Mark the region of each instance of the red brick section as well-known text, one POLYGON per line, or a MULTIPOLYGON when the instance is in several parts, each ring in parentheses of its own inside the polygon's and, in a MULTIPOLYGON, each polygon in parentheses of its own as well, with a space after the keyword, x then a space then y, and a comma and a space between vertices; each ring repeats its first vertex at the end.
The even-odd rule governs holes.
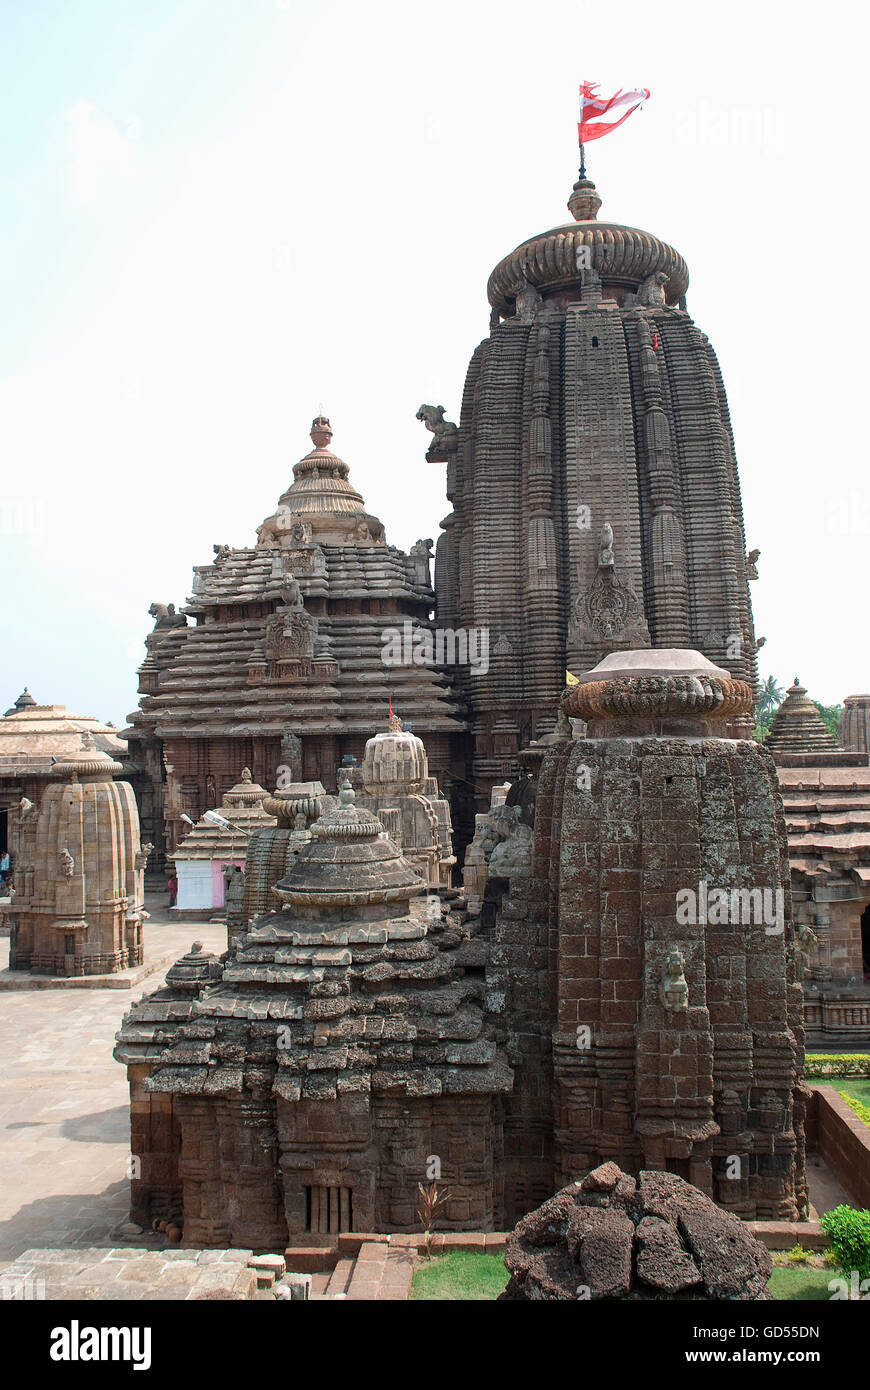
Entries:
POLYGON ((860 1207, 870 1208, 870 1130, 832 1086, 814 1087, 812 1106, 814 1114, 818 1149, 840 1182, 853 1194, 860 1207))
POLYGON ((820 1250, 828 1248, 830 1242, 817 1221, 794 1222, 758 1221, 748 1223, 750 1229, 757 1239, 770 1250, 789 1250, 796 1244, 800 1244, 805 1250, 820 1250))

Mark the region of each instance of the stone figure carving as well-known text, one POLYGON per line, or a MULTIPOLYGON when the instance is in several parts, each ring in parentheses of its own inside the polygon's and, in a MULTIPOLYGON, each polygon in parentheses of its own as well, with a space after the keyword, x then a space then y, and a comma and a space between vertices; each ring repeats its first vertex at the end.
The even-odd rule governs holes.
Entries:
POLYGON ((21 796, 19 803, 19 811, 20 819, 31 818, 34 810, 34 802, 25 796, 21 796))
POLYGON ((794 956, 797 978, 799 981, 809 976, 812 951, 818 944, 818 936, 806 922, 798 927, 796 940, 794 948, 794 956))
POLYGON ((601 530, 599 541, 598 564, 599 568, 612 568, 614 564, 613 541, 613 531, 610 522, 605 522, 601 530))
POLYGON ((145 868, 147 863, 148 858, 152 852, 154 847, 150 842, 145 842, 135 854, 134 866, 137 871, 145 868))
POLYGON ((148 609, 149 615, 155 618, 154 630, 178 627, 187 625, 187 619, 185 615, 177 613, 174 604, 165 604, 153 602, 148 609))
POLYGON ((489 857, 490 877, 510 878, 514 875, 528 873, 531 864, 532 828, 523 818, 523 808, 519 805, 504 805, 491 814, 496 833, 500 837, 489 857))
POLYGON ((288 582, 281 588, 280 593, 282 601, 288 608, 295 609, 303 607, 303 599, 300 586, 297 580, 291 574, 287 578, 288 582))
POLYGON ((226 544, 217 544, 213 545, 213 550, 215 554, 215 564, 219 565, 228 558, 231 552, 231 547, 226 544))
POLYGON ((641 611, 640 603, 633 589, 618 578, 613 566, 600 566, 591 586, 578 600, 575 610, 575 620, 580 626, 589 629, 595 638, 606 641, 634 642, 639 646, 649 646, 649 632, 641 611))
POLYGON ((747 579, 754 580, 758 578, 757 561, 761 553, 760 549, 753 549, 748 554, 745 562, 747 579))
POLYGON ((94 751, 95 746, 93 737, 89 730, 81 733, 81 749, 84 751, 94 751))
MULTIPOLYGON (((302 776, 302 747, 301 740, 290 730, 283 732, 280 749, 282 763, 288 766, 292 774, 296 774, 296 780, 300 780, 302 776)), ((287 780, 288 782, 294 780, 292 775, 287 780)))
POLYGON ((458 431, 456 424, 445 419, 443 405, 436 406, 424 404, 418 409, 416 416, 434 436, 426 456, 428 461, 447 461, 449 453, 454 453, 457 445, 458 431))
POLYGON ((668 282, 670 277, 662 271, 657 271, 645 278, 639 288, 637 296, 637 306, 642 307, 665 307, 666 299, 664 287, 668 282))
POLYGON ((303 608, 280 612, 269 618, 266 624, 264 645, 267 659, 272 662, 291 659, 310 660, 313 655, 316 626, 315 621, 303 608))
POLYGON ((688 987, 684 972, 684 958, 678 947, 673 947, 668 954, 665 970, 660 983, 659 992, 660 1001, 667 1010, 674 1012, 680 1012, 688 1010, 688 987))
POLYGON ((629 642, 638 647, 649 647, 650 635, 641 604, 630 583, 619 578, 615 570, 613 544, 613 531, 610 522, 605 522, 600 532, 596 574, 591 584, 575 601, 572 617, 572 630, 586 639, 624 644, 629 642))
POLYGON ((519 322, 531 322, 534 318, 543 301, 542 296, 538 290, 526 280, 522 280, 516 295, 516 317, 519 322))
POLYGON ((433 540, 429 539, 418 539, 411 548, 409 553, 414 560, 416 571, 416 582, 423 587, 431 587, 431 575, 430 566, 432 558, 433 540))
POLYGON ((59 853, 59 858, 62 872, 65 878, 70 879, 73 877, 75 866, 75 860, 67 848, 63 848, 59 853))
POLYGON ((230 864, 225 867, 223 873, 226 883, 226 904, 228 920, 232 918, 241 921, 241 912, 244 898, 245 874, 236 865, 230 864))
POLYGON ((761 636, 756 639, 755 645, 757 650, 759 650, 765 645, 767 640, 766 636, 761 636))

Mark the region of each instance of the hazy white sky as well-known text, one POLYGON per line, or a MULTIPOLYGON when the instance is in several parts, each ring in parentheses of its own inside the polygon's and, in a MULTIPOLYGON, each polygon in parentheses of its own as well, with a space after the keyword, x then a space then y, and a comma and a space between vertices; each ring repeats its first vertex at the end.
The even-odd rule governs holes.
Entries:
POLYGON ((443 465, 426 465, 420 402, 443 403, 455 420, 468 358, 489 325, 485 286, 492 265, 527 236, 568 219, 565 204, 576 174, 577 82, 652 89, 652 100, 615 135, 589 147, 589 171, 605 201, 601 216, 646 228, 677 246, 691 267, 688 308, 719 352, 735 430, 749 546, 762 549, 753 596, 763 675, 800 676, 814 697, 831 702, 870 686, 867 604, 870 493, 864 408, 867 385, 865 215, 866 69, 853 4, 729 3, 516 3, 512 0, 332 4, 277 0, 7 0, 2 3, 0 288, 5 331, 0 336, 2 712, 28 684, 36 698, 123 723, 134 706, 150 601, 185 603, 193 564, 211 562, 213 543, 250 544, 309 444, 310 421, 322 404, 356 484, 396 545, 433 535, 447 510, 443 465))

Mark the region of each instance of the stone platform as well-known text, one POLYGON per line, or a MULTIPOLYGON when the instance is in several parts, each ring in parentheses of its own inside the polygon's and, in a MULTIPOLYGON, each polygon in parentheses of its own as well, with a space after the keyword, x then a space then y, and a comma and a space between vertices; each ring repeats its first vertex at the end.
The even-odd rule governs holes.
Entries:
POLYGON ((94 989, 131 990, 149 980, 149 988, 157 988, 157 982, 151 983, 149 977, 156 975, 162 976, 174 961, 186 952, 195 938, 202 939, 207 949, 219 955, 226 949, 226 926, 220 922, 197 923, 180 921, 161 902, 160 906, 147 905, 151 918, 146 925, 144 933, 144 963, 138 967, 109 974, 78 976, 52 976, 8 969, 10 943, 8 937, 0 941, 0 991, 28 991, 52 989, 94 989))
POLYGON ((125 1246, 112 1247, 28 1249, 0 1274, 0 1296, 5 1300, 47 1300, 128 1301, 227 1299, 235 1300, 272 1299, 304 1300, 310 1291, 310 1276, 287 1276, 285 1259, 278 1255, 255 1255, 249 1250, 230 1249, 201 1251, 173 1248, 158 1250, 125 1246))

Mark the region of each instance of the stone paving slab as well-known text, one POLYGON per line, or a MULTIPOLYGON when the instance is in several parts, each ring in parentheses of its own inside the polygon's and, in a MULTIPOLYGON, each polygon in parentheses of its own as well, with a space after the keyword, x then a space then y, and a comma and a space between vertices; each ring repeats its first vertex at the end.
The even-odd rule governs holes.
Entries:
POLYGON ((0 1274, 0 1299, 9 1300, 32 1298, 51 1300, 78 1299, 94 1301, 153 1299, 186 1300, 207 1297, 215 1292, 237 1299, 252 1299, 258 1291, 258 1269, 250 1250, 201 1251, 157 1251, 133 1247, 123 1250, 112 1247, 74 1251, 33 1248, 25 1251, 0 1274))
MULTIPOLYGON (((0 996, 0 1239, 0 1266, 29 1248, 118 1246, 116 1230, 128 1217, 129 1095, 125 1069, 112 1058, 115 1033, 132 1001, 129 990, 73 990, 8 991, 0 996)), ((168 941, 170 949, 159 951, 176 959, 198 938, 218 954, 225 949, 225 930, 206 924, 167 925, 149 903, 153 915, 145 930, 168 941)), ((165 970, 160 969, 142 981, 141 993, 149 993, 163 985, 165 970)))

